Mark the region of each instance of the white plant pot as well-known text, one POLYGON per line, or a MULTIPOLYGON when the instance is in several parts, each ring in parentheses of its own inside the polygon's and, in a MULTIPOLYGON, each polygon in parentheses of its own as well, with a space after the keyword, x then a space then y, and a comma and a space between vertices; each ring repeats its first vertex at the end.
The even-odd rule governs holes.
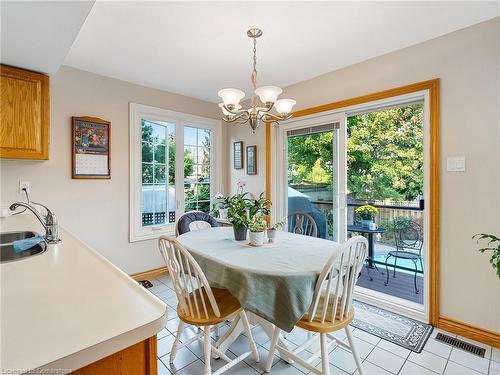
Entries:
POLYGON ((267 235, 269 242, 273 243, 276 237, 276 229, 268 229, 267 231, 267 235))
POLYGON ((254 232, 250 231, 249 234, 249 240, 251 245, 256 246, 262 246, 264 241, 264 231, 258 232, 254 232))

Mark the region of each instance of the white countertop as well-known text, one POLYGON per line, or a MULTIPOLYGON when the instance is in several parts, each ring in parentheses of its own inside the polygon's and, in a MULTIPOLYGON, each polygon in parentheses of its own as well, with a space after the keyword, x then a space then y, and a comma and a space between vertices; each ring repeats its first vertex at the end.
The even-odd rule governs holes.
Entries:
MULTIPOLYGON (((47 252, 20 260, 1 264, 0 268, 1 286, 1 347, 0 368, 5 369, 23 369, 52 368, 77 369, 154 335, 165 326, 167 318, 167 308, 165 304, 92 249, 64 230, 59 228, 61 243, 48 246, 47 252)), ((43 228, 31 213, 0 219, 1 232, 29 230, 44 234, 43 228)))

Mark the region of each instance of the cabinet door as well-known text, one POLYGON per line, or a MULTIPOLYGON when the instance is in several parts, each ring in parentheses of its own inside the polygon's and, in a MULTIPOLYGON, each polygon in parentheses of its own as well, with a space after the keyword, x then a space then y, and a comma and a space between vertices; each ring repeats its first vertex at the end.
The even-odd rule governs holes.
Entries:
POLYGON ((1 90, 0 151, 0 157, 18 159, 48 159, 49 127, 49 79, 45 75, 16 68, 0 65, 1 74, 0 83, 1 90))

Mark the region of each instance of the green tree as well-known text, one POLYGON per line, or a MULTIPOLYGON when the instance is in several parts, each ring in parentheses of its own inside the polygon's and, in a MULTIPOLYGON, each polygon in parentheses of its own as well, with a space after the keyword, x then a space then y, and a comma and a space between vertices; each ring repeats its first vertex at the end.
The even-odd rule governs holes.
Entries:
MULTIPOLYGON (((348 190, 359 199, 377 199, 414 200, 423 190, 423 139, 422 104, 416 104, 348 117, 347 138, 348 190)), ((317 183, 333 180, 333 166, 332 162, 333 146, 333 132, 320 133, 290 137, 288 143, 289 181, 296 183, 304 182, 317 183)))

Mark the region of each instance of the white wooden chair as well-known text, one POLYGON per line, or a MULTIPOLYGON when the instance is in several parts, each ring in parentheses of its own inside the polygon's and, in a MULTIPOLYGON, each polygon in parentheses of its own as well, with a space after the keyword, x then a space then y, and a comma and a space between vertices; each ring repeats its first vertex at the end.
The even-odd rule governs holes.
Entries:
POLYGON ((288 231, 294 233, 313 237, 317 237, 318 232, 317 225, 313 217, 307 213, 303 212, 293 212, 288 215, 286 219, 288 231))
POLYGON ((356 350, 349 328, 349 323, 353 320, 355 311, 352 305, 353 291, 367 253, 368 243, 364 237, 357 236, 350 239, 339 247, 326 263, 316 283, 313 300, 308 311, 296 325, 297 326, 315 334, 291 352, 277 344, 280 334, 280 329, 276 327, 273 334, 265 371, 270 373, 274 351, 278 348, 283 351, 295 362, 316 374, 329 375, 330 373, 328 353, 331 346, 336 344, 352 352, 359 374, 363 374, 361 362, 356 350), (311 346, 319 336, 320 344, 320 351, 306 359, 300 358, 299 354, 311 346), (331 333, 341 329, 345 329, 348 341, 348 345, 336 339, 331 333), (321 360, 321 370, 311 365, 319 356, 321 360))
POLYGON ((212 353, 215 357, 224 359, 227 363, 213 374, 221 374, 252 354, 256 362, 260 360, 251 332, 247 317, 239 302, 226 289, 211 288, 203 272, 193 257, 173 237, 163 236, 159 240, 159 247, 172 279, 174 289, 178 299, 177 314, 180 319, 175 340, 173 344, 170 356, 170 364, 174 361, 178 349, 190 344, 196 340, 200 340, 204 347, 204 375, 211 374, 210 358, 212 353), (210 336, 211 327, 233 317, 242 322, 248 339, 250 350, 232 360, 226 355, 215 347, 211 345, 210 336), (204 328, 202 332, 181 344, 179 340, 184 328, 185 324, 189 324, 204 328))

